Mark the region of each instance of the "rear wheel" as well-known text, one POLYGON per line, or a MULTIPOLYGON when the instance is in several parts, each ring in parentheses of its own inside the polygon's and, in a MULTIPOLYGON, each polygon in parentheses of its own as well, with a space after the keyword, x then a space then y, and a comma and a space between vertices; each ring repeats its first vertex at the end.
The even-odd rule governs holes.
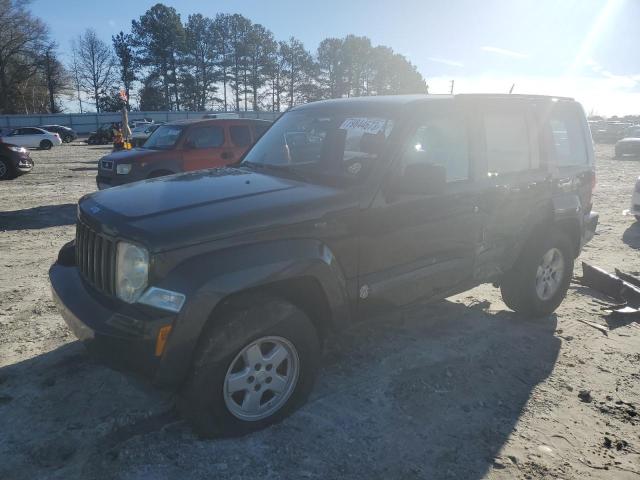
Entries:
POLYGON ((514 311, 532 317, 538 317, 550 314, 560 305, 566 295, 573 272, 574 258, 572 246, 567 236, 562 232, 556 230, 544 236, 540 235, 533 237, 524 249, 522 254, 510 272, 506 274, 501 284, 501 292, 505 304, 514 311))
POLYGON ((53 143, 49 140, 42 140, 40 143, 40 149, 44 150, 48 150, 52 148, 53 147, 53 143))
POLYGON ((303 404, 313 387, 319 363, 320 345, 315 328, 305 313, 287 301, 275 297, 250 295, 238 298, 220 319, 205 332, 195 357, 192 374, 178 401, 178 409, 202 437, 237 436, 261 429, 286 417, 303 404))

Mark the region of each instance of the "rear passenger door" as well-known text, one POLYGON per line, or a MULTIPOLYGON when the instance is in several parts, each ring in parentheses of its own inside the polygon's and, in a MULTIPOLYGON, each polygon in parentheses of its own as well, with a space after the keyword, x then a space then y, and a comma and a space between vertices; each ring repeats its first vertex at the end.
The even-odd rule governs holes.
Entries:
POLYGON ((219 125, 204 124, 191 127, 186 134, 181 146, 183 166, 185 171, 197 170, 222 166, 225 164, 222 155, 224 149, 225 139, 224 128, 219 125))
POLYGON ((8 143, 12 143, 16 145, 27 147, 38 147, 42 137, 39 131, 32 128, 24 127, 13 131, 11 135, 11 141, 8 143))
POLYGON ((477 136, 482 146, 483 160, 481 165, 483 192, 479 206, 483 224, 475 275, 478 280, 489 279, 510 267, 529 233, 530 226, 540 221, 539 217, 549 211, 549 205, 544 205, 551 197, 551 178, 541 159, 541 138, 534 106, 527 101, 491 99, 478 102, 476 110, 476 120, 477 136))
POLYGON ((229 149, 233 157, 234 161, 240 158, 244 153, 252 144, 253 142, 251 134, 251 130, 248 124, 231 124, 228 128, 231 144, 229 149))

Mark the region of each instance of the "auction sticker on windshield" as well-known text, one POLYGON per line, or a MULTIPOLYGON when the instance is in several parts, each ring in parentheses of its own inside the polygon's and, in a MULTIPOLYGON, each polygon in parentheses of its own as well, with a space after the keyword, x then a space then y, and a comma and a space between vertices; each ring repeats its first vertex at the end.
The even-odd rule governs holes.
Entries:
POLYGON ((339 129, 352 130, 375 135, 384 130, 387 120, 378 118, 369 118, 362 117, 358 118, 346 118, 339 129))

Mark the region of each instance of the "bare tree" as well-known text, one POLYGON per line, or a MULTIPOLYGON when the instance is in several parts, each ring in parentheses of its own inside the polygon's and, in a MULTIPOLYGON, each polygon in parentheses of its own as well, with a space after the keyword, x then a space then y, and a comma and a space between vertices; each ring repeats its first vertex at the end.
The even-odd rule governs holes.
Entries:
POLYGON ((100 111, 100 98, 112 85, 115 79, 115 63, 113 54, 108 44, 98 38, 96 32, 91 29, 87 29, 84 34, 80 35, 77 41, 75 55, 78 61, 78 67, 80 83, 82 90, 93 98, 98 114, 100 111))
POLYGON ((82 86, 80 72, 80 64, 78 58, 77 51, 78 49, 75 40, 72 40, 71 45, 72 55, 72 59, 69 68, 72 77, 72 81, 75 92, 79 103, 79 107, 80 113, 83 113, 82 96, 81 89, 82 91, 82 86))
POLYGON ((30 96, 29 91, 33 89, 34 82, 29 81, 38 73, 38 66, 39 54, 47 41, 48 33, 47 29, 43 22, 36 18, 28 11, 28 1, 0 0, 0 112, 7 113, 14 113, 22 109, 18 102, 21 98, 25 111, 29 110, 25 99, 30 96))
POLYGON ((62 111, 57 103, 57 99, 60 94, 68 90, 70 81, 68 73, 63 64, 61 63, 56 54, 57 45, 53 42, 45 48, 41 61, 42 74, 48 95, 50 113, 57 113, 62 111))

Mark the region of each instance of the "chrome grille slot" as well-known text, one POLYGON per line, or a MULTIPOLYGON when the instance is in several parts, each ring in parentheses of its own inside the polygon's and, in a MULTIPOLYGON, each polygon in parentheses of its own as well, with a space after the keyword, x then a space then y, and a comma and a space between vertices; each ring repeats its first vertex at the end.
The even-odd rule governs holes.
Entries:
POLYGON ((115 267, 116 255, 115 242, 108 237, 98 233, 81 221, 78 221, 76 228, 76 263, 80 272, 87 282, 93 286, 98 290, 110 295, 115 294, 115 267))

